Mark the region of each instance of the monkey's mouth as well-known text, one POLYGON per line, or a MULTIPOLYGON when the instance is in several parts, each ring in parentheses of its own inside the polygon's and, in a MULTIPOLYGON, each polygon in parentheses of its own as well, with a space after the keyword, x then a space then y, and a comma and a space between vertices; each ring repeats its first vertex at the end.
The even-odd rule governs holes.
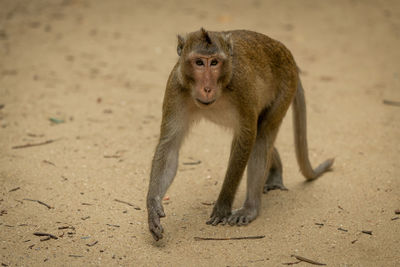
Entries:
POLYGON ((216 99, 208 101, 203 101, 197 98, 196 97, 196 101, 203 105, 207 105, 206 106, 213 104, 216 100, 216 99))

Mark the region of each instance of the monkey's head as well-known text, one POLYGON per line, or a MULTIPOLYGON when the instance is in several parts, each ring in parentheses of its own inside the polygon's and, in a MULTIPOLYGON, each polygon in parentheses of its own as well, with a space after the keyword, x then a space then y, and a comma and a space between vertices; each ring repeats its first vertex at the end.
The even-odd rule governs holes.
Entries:
POLYGON ((231 79, 232 73, 232 59, 233 45, 230 33, 224 33, 208 32, 202 28, 202 30, 188 34, 185 39, 178 34, 178 42, 177 51, 180 58, 178 68, 178 78, 183 87, 189 91, 197 106, 203 108, 212 105, 221 95, 231 79))

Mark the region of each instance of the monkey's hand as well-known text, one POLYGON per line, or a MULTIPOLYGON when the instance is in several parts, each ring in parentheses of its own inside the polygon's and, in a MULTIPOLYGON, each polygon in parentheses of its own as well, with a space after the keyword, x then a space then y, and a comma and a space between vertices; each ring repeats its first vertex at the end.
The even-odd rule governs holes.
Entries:
POLYGON ((214 226, 218 225, 220 222, 223 226, 224 225, 228 222, 228 220, 231 214, 231 207, 229 206, 223 205, 216 203, 213 209, 213 211, 211 215, 209 220, 205 223, 208 224, 210 224, 214 226))
POLYGON ((149 199, 147 205, 148 213, 148 222, 149 230, 156 241, 163 238, 163 227, 161 226, 160 219, 161 217, 165 217, 165 215, 161 202, 154 199, 150 200, 149 199))

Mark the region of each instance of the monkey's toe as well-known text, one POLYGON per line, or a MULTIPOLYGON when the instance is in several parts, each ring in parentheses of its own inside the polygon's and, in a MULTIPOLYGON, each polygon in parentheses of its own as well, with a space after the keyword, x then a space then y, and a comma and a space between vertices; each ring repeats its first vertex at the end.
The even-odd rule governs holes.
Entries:
POLYGON ((265 184, 264 187, 263 193, 267 193, 268 191, 275 190, 280 189, 278 190, 288 191, 288 189, 281 183, 279 184, 265 184))
POLYGON ((229 219, 229 225, 234 226, 234 225, 241 226, 248 225, 250 222, 249 218, 247 216, 243 216, 237 217, 235 216, 229 219))
POLYGON ((256 218, 258 213, 256 208, 247 208, 243 207, 243 208, 233 211, 232 215, 229 217, 228 222, 231 226, 235 225, 240 226, 247 225, 256 218))
POLYGON ((271 170, 270 174, 269 174, 266 182, 264 186, 263 193, 266 193, 271 190, 275 190, 278 189, 287 191, 288 189, 284 186, 282 178, 282 174, 281 171, 277 170, 271 170))

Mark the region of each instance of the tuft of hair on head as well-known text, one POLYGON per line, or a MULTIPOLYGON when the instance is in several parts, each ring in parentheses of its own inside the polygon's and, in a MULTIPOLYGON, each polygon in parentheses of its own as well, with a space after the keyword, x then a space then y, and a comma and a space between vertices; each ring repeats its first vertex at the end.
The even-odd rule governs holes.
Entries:
POLYGON ((202 27, 200 31, 201 31, 202 37, 206 42, 208 44, 212 44, 211 38, 210 37, 207 31, 202 27))

